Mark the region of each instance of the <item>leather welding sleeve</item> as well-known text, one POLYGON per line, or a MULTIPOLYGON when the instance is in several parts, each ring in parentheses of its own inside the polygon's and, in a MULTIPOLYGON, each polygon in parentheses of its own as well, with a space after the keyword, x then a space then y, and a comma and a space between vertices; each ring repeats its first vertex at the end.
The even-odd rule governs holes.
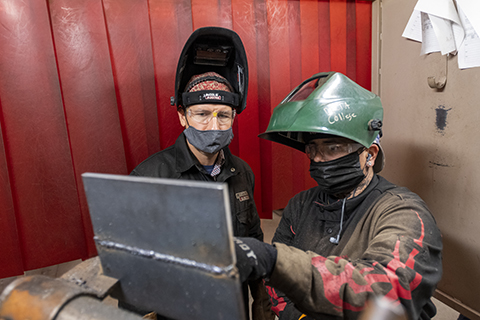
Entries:
POLYGON ((416 195, 406 194, 393 194, 379 200, 369 212, 362 217, 345 247, 345 252, 351 252, 351 256, 342 255, 325 257, 309 251, 305 251, 280 243, 274 243, 277 253, 276 265, 267 284, 285 293, 299 311, 313 318, 323 318, 340 317, 344 319, 356 319, 365 307, 368 300, 374 296, 384 296, 394 301, 398 301, 404 307, 409 319, 429 319, 435 315, 435 308, 430 299, 442 274, 441 252, 442 248, 441 236, 433 218, 425 204, 416 195), (358 252, 359 247, 366 248, 358 252))

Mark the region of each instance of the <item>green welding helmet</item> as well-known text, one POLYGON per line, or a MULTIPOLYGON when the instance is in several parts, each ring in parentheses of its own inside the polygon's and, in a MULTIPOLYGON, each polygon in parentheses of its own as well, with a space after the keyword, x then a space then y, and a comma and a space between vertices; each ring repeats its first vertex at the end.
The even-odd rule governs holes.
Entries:
MULTIPOLYGON (((381 133, 383 114, 383 108, 379 97, 373 93, 365 89, 341 73, 334 72, 316 74, 303 82, 292 91, 273 111, 267 130, 263 133, 259 137, 286 145, 304 152, 306 142, 312 139, 326 137, 334 135, 350 139, 368 148, 381 133)), ((381 161, 383 166, 383 152, 380 150, 381 161)), ((376 173, 382 169, 377 168, 376 173)))

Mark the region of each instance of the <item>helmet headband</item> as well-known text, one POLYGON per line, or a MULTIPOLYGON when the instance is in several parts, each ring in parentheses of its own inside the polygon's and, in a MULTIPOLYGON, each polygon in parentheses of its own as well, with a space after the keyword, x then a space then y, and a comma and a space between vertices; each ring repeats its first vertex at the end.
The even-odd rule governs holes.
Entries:
POLYGON ((239 105, 239 98, 238 94, 225 91, 209 90, 202 90, 204 91, 186 92, 182 94, 183 106, 186 108, 192 105, 199 104, 221 104, 228 105, 235 108, 239 105))

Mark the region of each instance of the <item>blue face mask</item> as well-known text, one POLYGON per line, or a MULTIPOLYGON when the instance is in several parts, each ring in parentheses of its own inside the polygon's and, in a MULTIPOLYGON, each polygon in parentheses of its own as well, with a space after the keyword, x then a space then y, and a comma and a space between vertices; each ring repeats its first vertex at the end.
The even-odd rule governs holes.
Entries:
POLYGON ((193 127, 194 126, 190 126, 184 130, 184 134, 189 142, 191 144, 196 148, 204 152, 214 154, 218 152, 223 148, 229 145, 234 136, 233 133, 232 128, 225 130, 199 130, 193 127))

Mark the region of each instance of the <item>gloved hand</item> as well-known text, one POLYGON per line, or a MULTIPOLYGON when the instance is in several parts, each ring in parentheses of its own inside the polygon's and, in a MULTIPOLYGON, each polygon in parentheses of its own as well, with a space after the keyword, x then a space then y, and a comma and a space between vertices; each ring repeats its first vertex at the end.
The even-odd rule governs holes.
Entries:
POLYGON ((241 283, 247 280, 255 280, 261 278, 268 278, 271 274, 275 265, 277 257, 277 251, 272 245, 262 242, 254 238, 249 238, 239 237, 234 239, 235 248, 237 259, 237 267, 239 271, 241 283))

